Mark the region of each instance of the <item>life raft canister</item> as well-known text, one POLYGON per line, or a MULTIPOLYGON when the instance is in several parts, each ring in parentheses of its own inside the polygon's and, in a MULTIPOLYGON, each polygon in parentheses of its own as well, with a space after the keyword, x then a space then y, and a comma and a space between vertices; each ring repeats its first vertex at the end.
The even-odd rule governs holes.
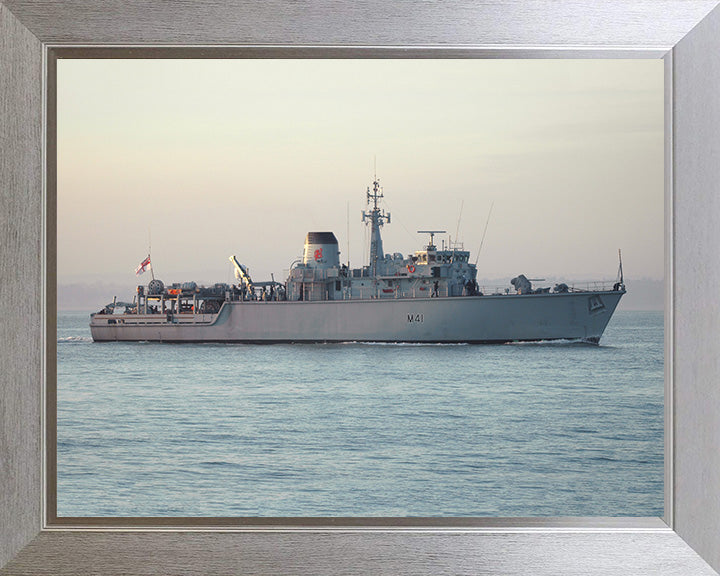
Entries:
POLYGON ((410 273, 414 273, 415 271, 415 266, 411 264, 408 264, 407 267, 408 272, 410 273))

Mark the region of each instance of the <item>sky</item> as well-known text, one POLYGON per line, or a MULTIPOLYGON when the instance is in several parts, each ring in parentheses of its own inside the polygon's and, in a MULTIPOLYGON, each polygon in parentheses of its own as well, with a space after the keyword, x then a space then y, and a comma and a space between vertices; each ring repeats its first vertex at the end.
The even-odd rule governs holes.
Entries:
POLYGON ((664 266, 663 63, 659 60, 58 60, 58 283, 126 282, 130 288, 149 279, 149 272, 137 279, 133 270, 151 252, 155 276, 167 282, 234 282, 230 254, 249 267, 253 280, 284 279, 292 262, 302 256, 304 237, 308 231, 334 231, 344 261, 356 267, 367 263, 367 231, 360 212, 367 208, 365 194, 376 173, 385 195, 382 207, 392 215, 382 231, 385 252, 413 253, 428 242, 417 230, 447 230, 435 243, 452 236, 477 260, 479 278, 527 277, 613 279, 621 248, 626 278, 662 279, 664 266))

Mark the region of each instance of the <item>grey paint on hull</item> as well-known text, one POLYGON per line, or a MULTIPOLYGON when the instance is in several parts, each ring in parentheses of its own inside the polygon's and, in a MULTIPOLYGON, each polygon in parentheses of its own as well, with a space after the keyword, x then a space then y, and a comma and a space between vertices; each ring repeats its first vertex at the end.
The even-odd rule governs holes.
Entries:
POLYGON ((230 342, 276 343, 281 342, 336 342, 359 341, 390 342, 496 342, 565 339, 582 339, 593 342, 599 341, 624 291, 557 294, 501 295, 446 298, 422 298, 304 302, 226 302, 212 323, 180 324, 165 322, 150 324, 130 324, 139 319, 132 315, 96 316, 91 323, 92 337, 97 341, 230 342), (125 319, 126 323, 107 324, 108 318, 125 319))

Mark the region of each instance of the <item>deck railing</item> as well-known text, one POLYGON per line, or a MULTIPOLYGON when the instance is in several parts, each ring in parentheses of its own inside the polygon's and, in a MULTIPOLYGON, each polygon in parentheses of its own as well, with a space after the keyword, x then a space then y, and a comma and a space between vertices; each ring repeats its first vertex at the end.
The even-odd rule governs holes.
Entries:
MULTIPOLYGON (((568 292, 574 293, 579 292, 592 292, 613 291, 615 287, 616 282, 612 281, 593 281, 589 282, 567 282, 563 283, 568 287, 568 292)), ((513 286, 493 286, 481 285, 478 290, 484 295, 517 295, 513 286)), ((533 292, 540 289, 545 290, 549 286, 533 286, 533 292)), ((562 283, 558 282, 549 287, 551 293, 555 293, 554 286, 562 283)))

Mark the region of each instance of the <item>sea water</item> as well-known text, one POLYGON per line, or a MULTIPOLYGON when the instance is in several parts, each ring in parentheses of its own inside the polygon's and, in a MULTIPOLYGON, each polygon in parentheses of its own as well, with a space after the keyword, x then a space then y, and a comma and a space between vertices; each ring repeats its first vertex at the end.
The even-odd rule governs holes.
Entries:
POLYGON ((58 318, 57 343, 58 406, 57 493, 58 516, 253 516, 276 517, 349 516, 661 516, 663 512, 663 312, 617 311, 598 346, 569 341, 495 345, 331 344, 262 345, 216 344, 92 343, 86 313, 61 313, 58 318))

